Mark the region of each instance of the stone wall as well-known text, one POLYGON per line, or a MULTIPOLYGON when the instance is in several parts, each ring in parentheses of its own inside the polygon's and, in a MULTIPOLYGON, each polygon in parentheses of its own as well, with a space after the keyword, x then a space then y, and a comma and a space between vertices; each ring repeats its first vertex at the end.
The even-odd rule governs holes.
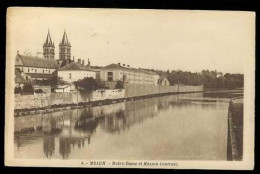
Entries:
POLYGON ((111 99, 124 98, 125 94, 125 90, 121 89, 122 90, 115 89, 117 90, 98 90, 91 93, 75 92, 54 93, 46 94, 25 95, 16 95, 15 98, 15 109, 27 109, 38 108, 47 107, 53 105, 77 104, 83 102, 96 101, 100 100, 111 99))
POLYGON ((91 93, 75 92, 53 93, 46 94, 24 95, 15 95, 15 109, 29 109, 47 107, 52 105, 56 105, 77 104, 83 102, 96 101, 110 99, 116 99, 128 97, 132 97, 149 95, 154 94, 170 93, 187 92, 192 92, 203 91, 203 86, 177 86, 179 85, 171 86, 159 86, 139 84, 126 84, 125 89, 103 90, 98 90, 91 93))

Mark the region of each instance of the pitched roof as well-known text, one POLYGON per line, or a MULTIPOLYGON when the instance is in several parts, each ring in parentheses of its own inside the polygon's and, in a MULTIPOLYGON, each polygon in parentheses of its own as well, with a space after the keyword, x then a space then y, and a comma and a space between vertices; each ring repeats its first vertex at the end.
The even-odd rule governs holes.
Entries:
POLYGON ((144 74, 157 75, 157 73, 141 69, 137 69, 135 68, 122 66, 118 64, 111 64, 102 68, 103 69, 112 69, 123 70, 135 72, 144 73, 144 74))
POLYGON ((29 56, 19 55, 19 53, 16 57, 17 61, 16 59, 16 64, 14 65, 18 66, 21 65, 29 67, 41 68, 54 69, 58 69, 59 67, 58 62, 57 64, 57 60, 53 59, 41 58, 29 56))
POLYGON ((90 68, 89 68, 86 66, 76 62, 71 62, 71 63, 62 67, 57 70, 60 71, 67 71, 71 70, 86 71, 91 71, 90 68))
POLYGON ((28 82, 22 77, 22 76, 17 69, 16 71, 15 69, 15 83, 18 84, 24 84, 28 82))

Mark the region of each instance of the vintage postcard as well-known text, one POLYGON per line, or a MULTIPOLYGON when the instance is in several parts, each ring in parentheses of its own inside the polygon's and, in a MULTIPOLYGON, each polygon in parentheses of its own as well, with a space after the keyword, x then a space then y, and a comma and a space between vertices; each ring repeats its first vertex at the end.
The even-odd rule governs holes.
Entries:
POLYGON ((255 13, 246 11, 216 11, 116 9, 10 7, 7 11, 6 71, 5 146, 5 166, 62 167, 123 168, 201 169, 253 170, 254 166, 254 128, 255 68, 255 13))

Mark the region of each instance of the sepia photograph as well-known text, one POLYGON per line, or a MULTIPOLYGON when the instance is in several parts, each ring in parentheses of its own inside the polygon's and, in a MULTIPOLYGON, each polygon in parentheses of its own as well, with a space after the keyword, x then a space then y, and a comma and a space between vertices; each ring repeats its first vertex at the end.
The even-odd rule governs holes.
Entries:
POLYGON ((6 45, 5 138, 5 166, 61 167, 116 168, 205 169, 254 170, 254 131, 255 63, 255 13, 250 11, 159 10, 145 9, 61 8, 36 7, 9 7, 6 16, 6 45))

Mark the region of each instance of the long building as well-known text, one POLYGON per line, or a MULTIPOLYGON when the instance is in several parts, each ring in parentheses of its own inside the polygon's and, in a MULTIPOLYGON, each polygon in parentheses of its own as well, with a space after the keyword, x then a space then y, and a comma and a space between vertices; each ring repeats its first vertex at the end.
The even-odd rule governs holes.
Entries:
POLYGON ((156 73, 149 71, 147 71, 140 69, 133 68, 129 66, 122 65, 119 63, 117 64, 111 64, 101 69, 101 73, 100 75, 101 81, 110 82, 116 82, 120 80, 120 81, 128 83, 137 84, 146 84, 157 85, 158 83, 159 75, 156 73))
POLYGON ((58 64, 57 60, 48 58, 41 58, 29 56, 21 55, 18 52, 17 55, 15 59, 15 68, 20 70, 19 71, 24 75, 25 80, 29 81, 34 80, 47 80, 51 78, 54 71, 59 68, 59 64, 58 64))

